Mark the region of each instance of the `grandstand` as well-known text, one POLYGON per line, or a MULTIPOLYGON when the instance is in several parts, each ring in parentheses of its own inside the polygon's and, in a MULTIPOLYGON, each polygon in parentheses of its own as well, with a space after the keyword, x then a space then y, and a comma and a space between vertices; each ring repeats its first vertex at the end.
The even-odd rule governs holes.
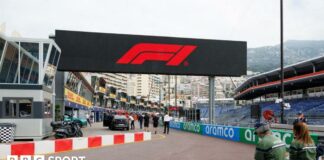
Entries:
MULTIPOLYGON (((291 108, 285 111, 285 117, 289 124, 294 119, 297 112, 302 111, 310 121, 311 124, 324 124, 324 99, 323 95, 324 83, 324 56, 323 56, 286 66, 284 69, 284 76, 285 96, 286 102, 290 104, 291 108)), ((269 110, 273 110, 276 116, 280 116, 280 105, 274 102, 280 95, 280 69, 276 69, 271 71, 251 77, 238 87, 235 90, 235 100, 244 100, 248 102, 248 104, 257 103, 261 105, 262 111, 269 110)))
MULTIPOLYGON (((285 118, 289 124, 295 119, 296 113, 302 111, 309 120, 309 124, 324 125, 324 56, 323 56, 286 66, 284 69, 285 102, 290 104, 291 108, 286 110, 285 111, 285 118)), ((215 115, 216 123, 225 124, 230 124, 239 125, 251 123, 253 121, 250 117, 250 104, 260 104, 262 111, 269 110, 274 111, 276 117, 279 117, 280 113, 280 104, 274 102, 280 95, 280 69, 276 69, 271 71, 251 77, 235 89, 235 95, 233 99, 243 101, 246 103, 241 107, 228 106, 224 107, 219 105, 215 106, 215 115)), ((199 105, 201 112, 201 116, 203 117, 208 115, 207 106, 199 105)))

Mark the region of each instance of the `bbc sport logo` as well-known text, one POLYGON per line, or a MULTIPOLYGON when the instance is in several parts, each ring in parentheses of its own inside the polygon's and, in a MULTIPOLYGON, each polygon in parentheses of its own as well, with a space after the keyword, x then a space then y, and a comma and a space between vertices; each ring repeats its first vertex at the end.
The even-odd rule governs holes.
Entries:
POLYGON ((19 156, 13 155, 8 155, 7 158, 7 160, 86 160, 86 157, 84 156, 66 156, 62 157, 58 156, 48 156, 46 159, 44 155, 32 155, 34 156, 28 155, 23 155, 19 156))

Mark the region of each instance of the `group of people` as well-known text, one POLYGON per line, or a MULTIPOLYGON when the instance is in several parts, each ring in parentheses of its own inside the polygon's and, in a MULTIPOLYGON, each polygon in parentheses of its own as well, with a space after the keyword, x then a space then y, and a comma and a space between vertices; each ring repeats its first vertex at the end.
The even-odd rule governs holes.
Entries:
POLYGON ((319 154, 317 154, 317 148, 313 140, 310 135, 308 127, 306 123, 307 121, 301 113, 298 113, 298 118, 294 121, 293 126, 293 130, 294 138, 291 143, 289 148, 286 147, 286 144, 272 134, 269 123, 257 123, 255 126, 255 134, 261 139, 256 147, 255 158, 257 160, 286 160, 288 156, 290 160, 316 160, 319 154))
POLYGON ((158 115, 160 114, 154 113, 152 114, 146 113, 142 114, 132 114, 129 116, 130 124, 132 130, 135 130, 135 121, 137 120, 139 124, 140 129, 143 129, 143 123, 144 125, 144 130, 145 132, 149 132, 149 126, 152 118, 153 130, 153 131, 156 135, 158 131, 159 121, 161 117, 164 123, 164 134, 169 134, 169 123, 172 119, 173 118, 168 115, 170 114, 166 114, 166 115, 162 117, 158 115))

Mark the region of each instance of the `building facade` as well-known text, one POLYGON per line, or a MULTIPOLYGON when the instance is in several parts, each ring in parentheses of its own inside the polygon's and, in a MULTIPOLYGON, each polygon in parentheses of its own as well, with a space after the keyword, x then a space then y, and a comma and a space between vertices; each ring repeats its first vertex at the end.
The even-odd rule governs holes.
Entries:
POLYGON ((61 50, 53 40, 49 39, 31 39, 7 37, 0 34, 0 118, 0 123, 9 121, 16 124, 16 128, 15 139, 41 139, 51 134, 52 130, 50 123, 53 119, 54 115, 55 97, 53 90, 55 90, 55 84, 54 79, 59 59, 61 54, 61 50))
MULTIPOLYGON (((58 71, 56 75, 56 85, 55 89, 56 95, 56 120, 60 120, 66 115, 71 115, 76 118, 86 119, 86 114, 91 114, 91 112, 93 104, 92 100, 93 98, 94 90, 85 78, 80 72, 62 72, 58 71)), ((92 113, 94 117, 96 116, 92 113)))
MULTIPOLYGON (((161 76, 157 75, 140 74, 136 74, 132 79, 133 83, 132 84, 135 84, 134 91, 134 95, 137 96, 143 97, 150 101, 157 102, 160 100, 161 86, 161 76)), ((131 88, 131 87, 132 86, 128 87, 131 88)), ((131 86, 131 83, 129 83, 130 84, 131 86)))
POLYGON ((100 73, 99 75, 106 80, 108 86, 109 86, 113 87, 122 92, 127 92, 127 84, 128 78, 127 74, 115 73, 100 73))

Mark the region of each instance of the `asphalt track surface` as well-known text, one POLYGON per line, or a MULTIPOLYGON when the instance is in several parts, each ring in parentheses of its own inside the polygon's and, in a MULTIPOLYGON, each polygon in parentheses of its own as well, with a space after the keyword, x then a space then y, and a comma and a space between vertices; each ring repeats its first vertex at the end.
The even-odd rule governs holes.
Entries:
POLYGON ((75 151, 54 154, 51 156, 85 156, 87 160, 161 160, 250 160, 254 159, 254 146, 246 144, 219 139, 175 130, 171 129, 169 135, 161 134, 161 129, 157 135, 152 134, 152 140, 144 142, 118 145, 75 151))

